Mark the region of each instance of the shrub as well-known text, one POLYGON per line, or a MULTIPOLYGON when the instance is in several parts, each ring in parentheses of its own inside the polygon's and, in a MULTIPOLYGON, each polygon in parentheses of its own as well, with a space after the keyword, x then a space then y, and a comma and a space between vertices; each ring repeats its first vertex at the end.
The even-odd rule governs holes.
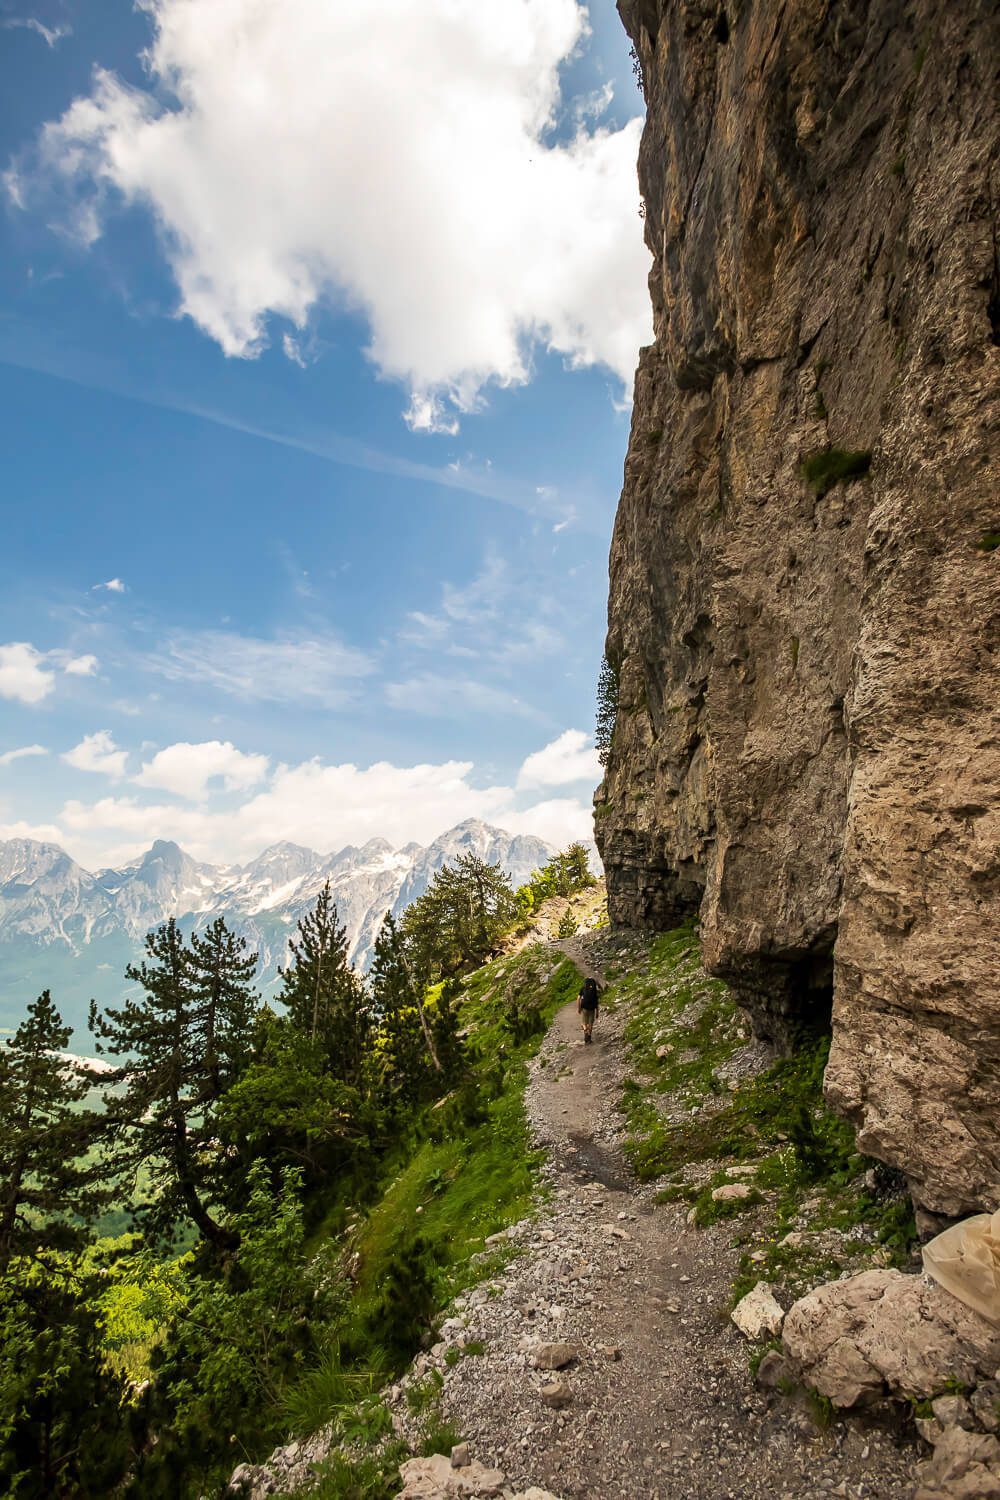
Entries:
POLYGON ((849 451, 831 447, 808 455, 800 465, 800 473, 818 498, 822 499, 829 490, 840 482, 860 478, 868 473, 871 463, 871 451, 849 451))

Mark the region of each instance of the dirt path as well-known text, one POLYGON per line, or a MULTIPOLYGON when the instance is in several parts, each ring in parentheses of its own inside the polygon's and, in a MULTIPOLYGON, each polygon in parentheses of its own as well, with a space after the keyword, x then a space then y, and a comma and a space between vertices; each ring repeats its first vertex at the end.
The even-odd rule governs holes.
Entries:
MULTIPOLYGON (((427 1362, 442 1370, 444 1412, 469 1441, 473 1456, 504 1471, 511 1488, 540 1484, 568 1500, 631 1496, 631 1500, 771 1500, 775 1497, 908 1500, 912 1454, 879 1429, 837 1424, 824 1431, 783 1399, 758 1393, 748 1377, 746 1346, 728 1318, 729 1292, 736 1266, 730 1228, 689 1229, 683 1207, 653 1203, 653 1192, 633 1183, 621 1147, 622 1120, 617 1107, 625 1064, 622 1013, 602 1013, 592 1046, 585 1049, 573 1004, 559 1013, 534 1066, 526 1101, 537 1141, 547 1149, 548 1203, 540 1216, 507 1232, 523 1251, 499 1278, 464 1297, 427 1362), (543 1404, 541 1386, 554 1377, 533 1368, 537 1345, 553 1340, 572 1342, 580 1353, 564 1373, 573 1399, 560 1411, 543 1404), (485 1347, 481 1356, 448 1360, 449 1347, 470 1340, 485 1347)), ((595 972, 586 938, 558 944, 585 973, 595 972)))

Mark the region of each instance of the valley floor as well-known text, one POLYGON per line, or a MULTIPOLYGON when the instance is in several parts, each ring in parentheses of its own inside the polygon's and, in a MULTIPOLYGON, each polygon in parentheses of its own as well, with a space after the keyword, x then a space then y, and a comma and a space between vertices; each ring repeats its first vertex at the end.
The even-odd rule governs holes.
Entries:
MULTIPOLYGON (((625 1497, 665 1500, 847 1497, 851 1500, 902 1500, 912 1494, 913 1446, 897 1434, 854 1418, 824 1426, 803 1403, 756 1389, 748 1370, 748 1346, 729 1319, 733 1285, 741 1266, 730 1219, 695 1228, 686 1202, 656 1202, 655 1188, 636 1182, 625 1154, 626 1121, 620 1109, 624 1081, 634 1064, 627 1054, 625 1005, 603 1012, 591 1047, 584 1046, 573 1004, 561 1009, 532 1066, 527 1102, 535 1139, 546 1150, 545 1201, 539 1214, 505 1232, 518 1252, 501 1272, 458 1299, 436 1345, 389 1396, 397 1426, 405 1436, 413 1423, 406 1392, 416 1383, 439 1384, 442 1413, 469 1443, 471 1458, 503 1472, 509 1493, 536 1484, 567 1500, 625 1497), (540 1345, 572 1343, 577 1357, 557 1375, 534 1368, 540 1345), (554 1383, 566 1387, 547 1396, 566 1404, 549 1407, 541 1389, 554 1383)), ((625 967, 649 945, 604 929, 560 944, 582 970, 602 975, 609 962, 625 967)))

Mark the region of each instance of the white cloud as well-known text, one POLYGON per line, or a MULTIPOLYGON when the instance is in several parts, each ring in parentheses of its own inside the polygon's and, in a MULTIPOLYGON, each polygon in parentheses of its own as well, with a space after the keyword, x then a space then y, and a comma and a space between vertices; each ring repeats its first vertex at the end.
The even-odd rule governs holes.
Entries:
POLYGON ((169 680, 207 683, 215 689, 248 701, 312 703, 330 707, 342 706, 352 698, 356 681, 374 670, 370 658, 329 635, 275 640, 265 640, 224 631, 208 630, 174 635, 161 648, 146 659, 146 665, 169 680))
POLYGON ((475 679, 434 673, 422 673, 402 681, 386 683, 383 699, 391 708, 424 716, 464 719, 471 713, 536 719, 542 717, 538 710, 512 693, 475 679))
MULTIPOLYGON (((509 712, 514 701, 506 683, 525 662, 536 663, 564 648, 564 635, 549 620, 561 612, 537 567, 520 560, 516 570, 496 554, 490 553, 479 572, 465 585, 444 582, 437 612, 410 611, 396 638, 401 646, 434 652, 435 657, 477 659, 477 682, 470 686, 485 708, 509 712), (491 686, 486 678, 492 673, 500 682, 491 686)), ((439 674, 420 674, 409 682, 393 684, 391 700, 396 706, 410 706, 412 681, 429 682, 434 688, 430 702, 471 690, 467 679, 457 679, 454 691, 446 694, 442 684, 449 680, 439 674)), ((524 712, 523 705, 512 710, 524 712)))
POLYGON ((55 47, 60 40, 71 35, 71 28, 67 26, 48 27, 34 17, 18 18, 14 17, 0 21, 0 26, 7 29, 21 28, 33 31, 42 38, 50 49, 55 47))
POLYGON ((270 762, 266 755, 241 753, 232 743, 216 741, 200 743, 178 742, 157 752, 133 780, 139 785, 169 791, 193 800, 201 800, 207 796, 210 782, 220 780, 225 791, 247 790, 260 783, 266 776, 270 762))
POLYGON ((8 823, 0 823, 0 840, 17 839, 31 839, 36 841, 62 844, 65 836, 63 830, 55 824, 32 824, 24 820, 8 823))
POLYGON ((510 832, 530 834, 543 839, 561 849, 575 841, 587 841, 593 839, 593 807, 576 799, 558 798, 540 802, 508 814, 504 825, 510 832))
POLYGON ((122 593, 126 592, 126 584, 119 578, 115 577, 105 582, 98 583, 92 586, 92 591, 106 591, 114 593, 122 593))
POLYGON ((602 772, 597 752, 592 743, 590 736, 579 730, 569 729, 541 749, 528 756, 522 764, 517 780, 518 789, 561 786, 586 781, 595 786, 600 781, 602 772))
POLYGON ((63 667, 63 671, 70 675, 85 676, 95 675, 99 665, 97 657, 91 654, 73 657, 66 661, 63 667))
POLYGON ((129 753, 116 747, 112 734, 106 730, 100 730, 83 738, 80 743, 62 755, 61 759, 78 770, 119 778, 124 775, 129 753))
POLYGON ((92 804, 69 800, 57 816, 76 858, 86 865, 115 864, 138 854, 156 838, 175 839, 195 857, 213 862, 245 862, 276 841, 286 839, 326 852, 382 836, 397 848, 413 840, 425 843, 464 819, 475 817, 515 832, 533 833, 562 848, 573 839, 591 837, 591 811, 583 801, 566 797, 532 803, 507 784, 478 785, 471 760, 401 766, 382 761, 367 767, 327 764, 315 758, 298 765, 278 765, 267 785, 236 807, 145 802, 138 796, 102 798, 92 804))
POLYGON ((46 657, 28 642, 15 642, 0 645, 0 697, 16 700, 29 705, 37 704, 52 690, 54 679, 51 671, 44 665, 46 657))
POLYGON ((574 366, 604 364, 630 389, 638 347, 649 339, 648 262, 638 217, 635 167, 641 122, 637 117, 618 130, 594 125, 607 93, 578 102, 574 135, 552 135, 561 115, 559 69, 586 37, 586 9, 578 0, 422 0, 369 0, 363 7, 320 0, 212 0, 143 0, 156 31, 147 58, 151 87, 137 90, 107 71, 97 71, 92 91, 42 130, 36 158, 13 179, 23 200, 28 170, 38 187, 63 178, 73 189, 77 232, 88 241, 115 199, 147 207, 156 221, 185 312, 231 356, 252 357, 267 343, 269 319, 280 316, 300 331, 324 299, 368 316, 371 357, 381 374, 405 383, 412 396, 406 419, 417 430, 453 432, 459 413, 475 410, 489 381, 507 385, 528 380, 534 344, 559 352, 574 366))
POLYGON ((5 767, 20 759, 48 755, 49 751, 46 747, 38 744, 33 744, 5 752, 0 755, 0 767, 5 767))

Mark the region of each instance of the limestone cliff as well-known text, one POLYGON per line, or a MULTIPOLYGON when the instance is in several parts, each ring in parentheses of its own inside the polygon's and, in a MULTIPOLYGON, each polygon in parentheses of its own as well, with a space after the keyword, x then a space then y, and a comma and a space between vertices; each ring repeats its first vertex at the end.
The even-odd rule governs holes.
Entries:
POLYGON ((612 543, 608 656, 619 677, 619 708, 606 779, 597 795, 596 824, 615 921, 658 926, 700 909, 706 962, 735 985, 761 1031, 783 1039, 806 1025, 834 1027, 827 1093, 858 1126, 862 1148, 904 1169, 919 1202, 943 1215, 1000 1205, 1000 468, 1000 268, 998 264, 1000 7, 984 0, 618 0, 640 62, 649 112, 639 160, 656 341, 641 354, 625 480, 612 543))

